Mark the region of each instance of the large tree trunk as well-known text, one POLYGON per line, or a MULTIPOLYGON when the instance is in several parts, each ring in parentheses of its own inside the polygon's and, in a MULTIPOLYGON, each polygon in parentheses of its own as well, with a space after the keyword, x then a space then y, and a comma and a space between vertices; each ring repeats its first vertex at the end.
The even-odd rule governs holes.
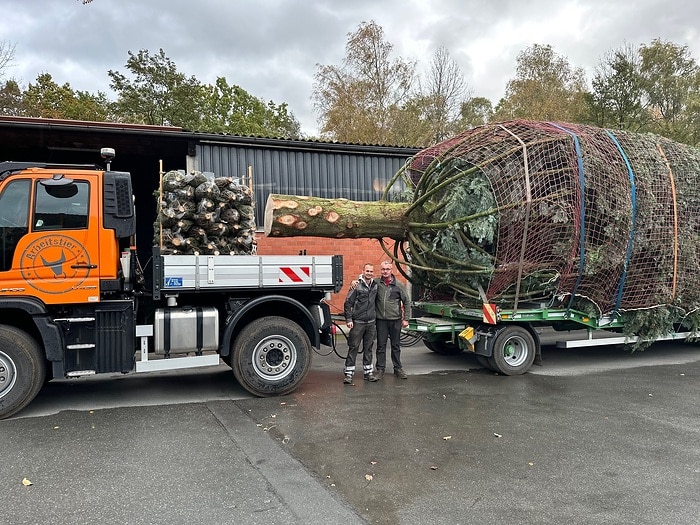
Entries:
POLYGON ((343 199, 328 199, 312 197, 271 194, 266 202, 264 225, 267 236, 289 237, 294 236, 313 236, 331 238, 389 238, 397 240, 405 240, 407 231, 407 219, 403 214, 411 203, 397 203, 384 201, 370 202, 360 202, 343 199))

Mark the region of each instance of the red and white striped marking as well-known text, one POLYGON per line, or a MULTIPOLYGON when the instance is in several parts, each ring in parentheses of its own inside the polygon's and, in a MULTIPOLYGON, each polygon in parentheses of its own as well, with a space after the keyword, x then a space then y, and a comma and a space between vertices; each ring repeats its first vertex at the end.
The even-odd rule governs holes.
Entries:
POLYGON ((489 324, 493 324, 493 325, 497 324, 497 305, 488 303, 482 303, 482 316, 483 322, 489 324))
POLYGON ((287 267, 279 267, 279 274, 278 283, 311 283, 311 267, 307 266, 291 266, 287 267))

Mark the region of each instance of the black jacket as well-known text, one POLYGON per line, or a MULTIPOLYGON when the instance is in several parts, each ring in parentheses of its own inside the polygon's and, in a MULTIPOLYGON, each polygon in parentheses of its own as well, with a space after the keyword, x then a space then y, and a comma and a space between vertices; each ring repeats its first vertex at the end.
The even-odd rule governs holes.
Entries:
POLYGON ((378 287, 375 280, 371 280, 368 286, 363 277, 361 277, 356 287, 350 290, 344 303, 344 315, 347 322, 353 321, 354 322, 367 323, 374 322, 376 317, 376 300, 378 287))

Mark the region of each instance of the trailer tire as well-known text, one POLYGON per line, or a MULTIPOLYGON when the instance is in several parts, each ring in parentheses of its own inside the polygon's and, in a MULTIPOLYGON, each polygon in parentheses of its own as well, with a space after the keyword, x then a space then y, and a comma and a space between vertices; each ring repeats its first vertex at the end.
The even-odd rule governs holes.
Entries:
POLYGON ((296 389, 306 376, 310 368, 312 353, 312 346, 306 333, 298 324, 286 318, 277 316, 267 316, 246 325, 237 336, 231 349, 231 364, 235 378, 248 392, 261 397, 287 394, 296 389))
POLYGON ((533 365, 537 351, 535 340, 529 331, 521 326, 508 326, 499 331, 494 340, 492 356, 488 358, 489 363, 494 371, 507 375, 518 375, 523 374, 533 365))
POLYGON ((457 343, 453 343, 444 341, 429 341, 424 339, 423 341, 426 347, 432 351, 438 354, 448 356, 461 354, 463 350, 457 343))
POLYGON ((44 357, 36 340, 25 332, 14 327, 6 325, 0 325, 0 419, 9 417, 21 410, 34 399, 44 384, 44 379, 46 375, 46 366, 44 357))
POLYGON ((489 370, 494 370, 490 362, 488 357, 482 355, 476 354, 477 361, 478 361, 480 365, 489 370))

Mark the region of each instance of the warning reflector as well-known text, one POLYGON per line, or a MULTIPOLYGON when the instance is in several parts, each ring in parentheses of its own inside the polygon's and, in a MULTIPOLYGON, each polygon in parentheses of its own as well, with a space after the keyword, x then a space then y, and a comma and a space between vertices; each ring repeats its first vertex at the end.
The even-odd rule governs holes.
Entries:
POLYGON ((279 274, 278 283, 311 283, 311 268, 308 266, 294 266, 290 267, 279 267, 279 274))
POLYGON ((482 303, 482 318, 484 323, 491 324, 497 324, 497 307, 495 304, 487 303, 482 303))

